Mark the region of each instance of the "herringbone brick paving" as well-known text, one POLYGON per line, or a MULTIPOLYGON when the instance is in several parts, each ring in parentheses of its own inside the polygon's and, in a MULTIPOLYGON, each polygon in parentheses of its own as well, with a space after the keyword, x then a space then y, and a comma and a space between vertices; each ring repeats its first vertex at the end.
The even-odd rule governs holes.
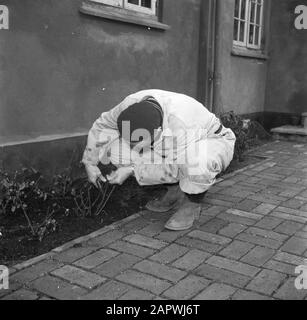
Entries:
POLYGON ((98 233, 96 237, 79 241, 73 246, 68 246, 55 250, 43 260, 29 266, 25 265, 12 270, 10 290, 0 292, 1 299, 184 299, 249 299, 253 300, 270 299, 307 299, 307 290, 296 290, 294 284, 296 266, 304 264, 307 252, 307 145, 284 142, 273 142, 250 152, 268 158, 257 164, 228 175, 211 189, 203 204, 202 215, 191 230, 180 232, 169 232, 162 227, 172 213, 162 214, 144 212, 128 222, 114 226, 114 230, 98 233))

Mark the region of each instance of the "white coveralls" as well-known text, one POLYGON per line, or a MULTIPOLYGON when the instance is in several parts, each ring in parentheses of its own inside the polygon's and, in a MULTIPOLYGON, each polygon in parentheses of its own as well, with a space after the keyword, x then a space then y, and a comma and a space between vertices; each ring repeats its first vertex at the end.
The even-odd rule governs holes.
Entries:
POLYGON ((191 97, 181 94, 160 90, 143 90, 127 97, 118 105, 108 112, 104 112, 94 123, 88 135, 88 142, 83 157, 83 164, 97 165, 99 161, 106 165, 108 160, 117 167, 133 165, 136 179, 140 185, 174 184, 179 182, 181 190, 188 194, 199 194, 208 190, 215 182, 215 177, 229 166, 234 154, 235 135, 230 129, 224 128, 217 134, 216 133, 220 127, 220 120, 200 103, 191 97), (163 111, 163 118, 162 133, 159 139, 154 144, 152 150, 141 153, 135 151, 120 137, 117 125, 117 120, 121 112, 133 104, 140 102, 152 96, 160 105, 163 111))

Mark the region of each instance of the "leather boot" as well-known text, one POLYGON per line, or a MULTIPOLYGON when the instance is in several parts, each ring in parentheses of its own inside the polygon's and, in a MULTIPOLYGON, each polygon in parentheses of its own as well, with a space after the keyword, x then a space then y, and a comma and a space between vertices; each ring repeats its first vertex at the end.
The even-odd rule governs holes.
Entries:
POLYGON ((168 221, 165 226, 166 229, 174 231, 182 231, 190 229, 193 225, 195 220, 198 220, 200 216, 201 209, 201 205, 197 203, 187 202, 185 202, 181 207, 168 221))
POLYGON ((180 189, 178 185, 173 185, 175 186, 169 186, 167 192, 162 198, 156 199, 150 201, 146 204, 145 208, 151 211, 159 213, 164 213, 169 211, 175 208, 180 202, 180 201, 184 199, 184 194, 180 189))

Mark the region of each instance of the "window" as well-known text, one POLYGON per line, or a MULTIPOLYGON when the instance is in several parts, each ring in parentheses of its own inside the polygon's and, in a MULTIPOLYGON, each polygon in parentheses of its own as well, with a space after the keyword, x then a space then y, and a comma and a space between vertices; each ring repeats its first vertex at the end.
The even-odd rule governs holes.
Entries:
POLYGON ((260 50, 262 46, 262 40, 264 29, 263 23, 264 21, 264 0, 235 0, 234 25, 234 42, 233 42, 235 46, 244 47, 250 49, 260 50))
POLYGON ((100 3, 111 6, 121 8, 138 12, 149 15, 156 15, 157 13, 157 0, 90 0, 93 2, 100 3))

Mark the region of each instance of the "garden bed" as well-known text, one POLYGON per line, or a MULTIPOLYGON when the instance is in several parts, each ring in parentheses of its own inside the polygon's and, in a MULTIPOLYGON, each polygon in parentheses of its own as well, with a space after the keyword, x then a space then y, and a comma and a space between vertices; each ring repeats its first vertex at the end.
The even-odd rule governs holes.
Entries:
MULTIPOLYGON (((82 213, 74 210, 66 210, 71 206, 75 207, 72 202, 68 201, 63 204, 63 208, 56 210, 50 219, 46 214, 47 208, 45 204, 40 210, 29 210, 28 216, 33 226, 40 226, 41 240, 38 235, 33 235, 27 223, 26 218, 23 214, 15 212, 8 215, 0 215, 0 265, 2 264, 10 266, 47 252, 69 241, 97 230, 112 223, 123 219, 142 210, 147 202, 154 197, 161 195, 166 188, 162 186, 148 187, 140 187, 134 179, 130 179, 122 186, 116 187, 105 208, 99 212, 82 213)), ((241 161, 237 160, 233 161, 227 171, 229 173, 260 161, 264 159, 251 156, 245 156, 241 161)))

